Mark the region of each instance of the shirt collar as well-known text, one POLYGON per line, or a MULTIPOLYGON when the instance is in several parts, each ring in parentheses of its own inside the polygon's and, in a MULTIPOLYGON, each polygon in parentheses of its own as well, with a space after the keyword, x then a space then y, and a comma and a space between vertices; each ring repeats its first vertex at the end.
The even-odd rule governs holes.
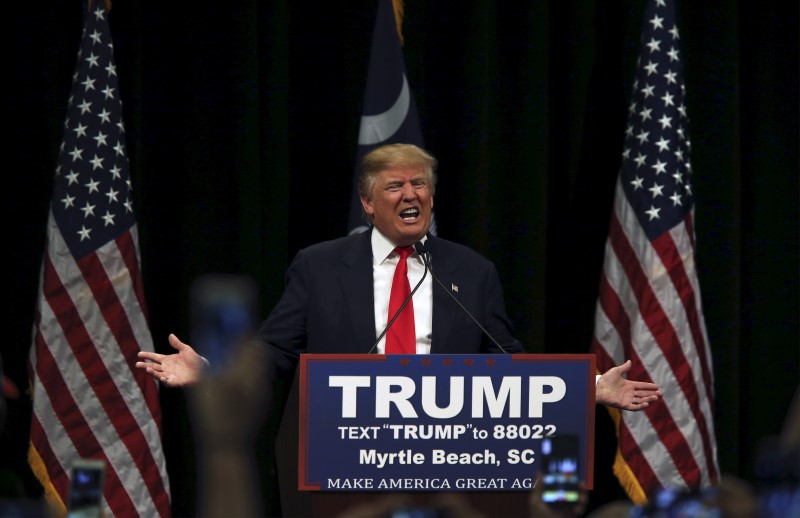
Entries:
MULTIPOLYGON (((372 228, 371 243, 374 260, 379 264, 386 260, 392 253, 397 246, 393 243, 374 226, 372 228)), ((421 240, 423 244, 428 239, 426 234, 421 240)))

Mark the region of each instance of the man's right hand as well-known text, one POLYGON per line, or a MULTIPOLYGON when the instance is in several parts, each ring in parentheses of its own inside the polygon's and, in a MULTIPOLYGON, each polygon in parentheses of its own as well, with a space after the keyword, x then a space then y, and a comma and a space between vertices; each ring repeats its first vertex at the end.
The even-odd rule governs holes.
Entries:
POLYGON ((177 352, 176 354, 164 355, 153 352, 139 351, 138 358, 143 361, 136 362, 136 367, 144 370, 150 375, 163 384, 170 387, 182 387, 196 383, 201 377, 207 366, 206 360, 194 351, 191 346, 180 341, 175 334, 170 334, 168 338, 170 344, 177 352))

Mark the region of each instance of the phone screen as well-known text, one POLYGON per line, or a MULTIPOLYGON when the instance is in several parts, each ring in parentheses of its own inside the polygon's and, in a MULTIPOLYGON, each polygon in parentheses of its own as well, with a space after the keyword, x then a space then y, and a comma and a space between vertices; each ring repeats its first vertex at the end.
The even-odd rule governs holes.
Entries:
POLYGON ((544 463, 543 470, 543 483, 542 498, 544 502, 549 503, 563 502, 567 503, 578 502, 580 495, 579 472, 579 446, 577 436, 563 435, 543 438, 541 445, 544 463))
POLYGON ((68 514, 68 518, 100 518, 102 514, 103 491, 106 467, 104 461, 82 459, 74 462, 71 469, 68 514))
POLYGON ((426 507, 401 507, 393 509, 388 518, 441 518, 445 516, 445 513, 440 509, 433 507, 426 507))
POLYGON ((212 371, 218 371, 227 361, 234 346, 253 330, 257 316, 258 297, 256 284, 251 278, 243 275, 223 274, 207 274, 196 279, 192 285, 190 298, 191 316, 191 342, 196 351, 208 360, 212 371))

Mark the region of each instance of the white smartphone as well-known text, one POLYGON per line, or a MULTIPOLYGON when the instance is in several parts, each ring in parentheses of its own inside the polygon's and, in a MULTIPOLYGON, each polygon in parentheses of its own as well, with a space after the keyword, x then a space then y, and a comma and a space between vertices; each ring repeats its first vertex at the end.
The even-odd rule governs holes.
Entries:
POLYGON ((105 479, 106 465, 104 461, 92 459, 80 459, 73 462, 70 471, 70 486, 68 502, 68 518, 101 518, 103 514, 103 492, 105 479))

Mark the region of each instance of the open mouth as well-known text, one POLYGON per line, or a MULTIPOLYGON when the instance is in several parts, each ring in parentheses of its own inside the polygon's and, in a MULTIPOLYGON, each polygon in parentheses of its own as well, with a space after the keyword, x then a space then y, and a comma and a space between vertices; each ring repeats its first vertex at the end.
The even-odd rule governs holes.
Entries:
POLYGON ((419 208, 409 208, 401 211, 400 216, 404 221, 410 221, 416 219, 419 215, 419 208))

